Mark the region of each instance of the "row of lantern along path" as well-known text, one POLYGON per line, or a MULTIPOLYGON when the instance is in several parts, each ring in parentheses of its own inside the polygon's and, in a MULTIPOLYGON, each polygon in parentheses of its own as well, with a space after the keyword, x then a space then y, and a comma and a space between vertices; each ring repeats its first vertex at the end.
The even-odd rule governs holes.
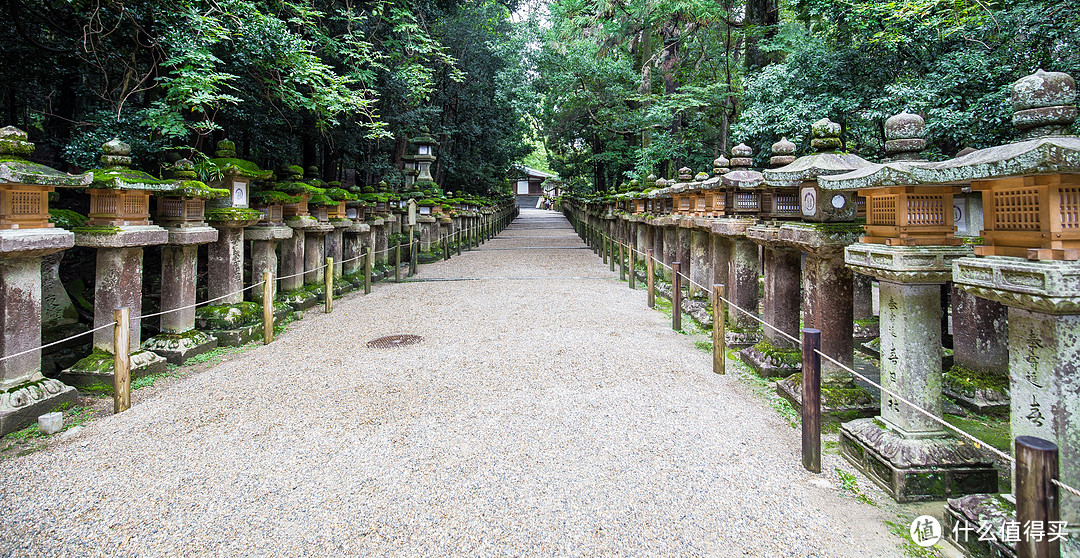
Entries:
POLYGON ((112 390, 114 309, 129 308, 131 375, 163 372, 166 361, 177 363, 220 345, 242 345, 262 333, 262 288, 253 288, 268 271, 275 279, 272 289, 275 320, 308 308, 327 296, 338 296, 365 283, 365 275, 401 277, 401 252, 414 273, 416 263, 430 262, 490 237, 513 218, 513 198, 448 197, 438 190, 428 170, 433 142, 420 146, 423 167, 411 174, 408 193, 397 194, 384 187, 346 189, 319 181, 317 170, 286 167, 273 172, 236 157, 232 142, 222 141, 209 164, 215 178, 208 185, 196 179, 195 165, 184 159, 173 165, 172 176, 160 179, 131 167, 130 147, 116 139, 103 145, 102 168, 73 176, 30 161, 34 147, 24 132, 8 126, 0 132, 0 436, 19 429, 76 396, 76 388, 112 390), (75 246, 95 250, 92 347, 87 345, 88 334, 68 339, 68 335, 87 332, 58 278, 59 254, 75 246), (144 288, 144 248, 161 247, 160 290, 153 293, 144 288), (48 351, 74 355, 58 374, 43 375, 41 345, 66 338, 48 351), (88 204, 88 215, 49 209, 49 202, 63 195, 88 204), (335 293, 325 293, 324 272, 334 274, 335 293), (158 323, 144 323, 140 316, 160 313, 158 323), (159 300, 158 308, 144 308, 143 300, 159 300), (49 217, 59 218, 70 230, 53 225, 49 217), (205 285, 199 285, 199 267, 206 270, 205 285), (325 258, 333 258, 333 268, 328 270, 325 258))
MULTIPOLYGON (((752 170, 751 150, 742 144, 714 162, 713 176, 680 169, 678 182, 649 177, 644 184, 631 183, 628 193, 564 198, 564 211, 583 235, 607 235, 668 265, 678 261, 691 282, 685 310, 708 321, 698 287, 725 283, 730 303, 756 313, 760 306, 765 328, 742 312, 729 310, 727 344, 743 347, 740 356, 762 376, 783 378, 776 389, 798 408, 801 402, 798 346, 775 330, 797 337, 801 326, 821 329, 822 352, 850 367, 856 346, 881 331, 877 340, 859 347, 880 357, 881 385, 940 417, 944 395, 978 413, 1008 412, 1012 437, 1033 436, 1054 442, 1060 447, 1061 481, 1080 486, 1080 139, 1065 134, 1077 115, 1075 81, 1067 74, 1041 71, 1013 84, 1011 100, 1019 142, 965 153, 943 162, 927 162, 918 154, 926 144, 923 118, 904 112, 885 123, 887 161, 874 163, 840 150, 839 126, 825 119, 812 124, 811 153, 795 158, 796 145, 784 139, 773 145, 772 169, 752 170), (872 318, 871 277, 879 288, 879 323, 872 318), (942 343, 952 344, 951 367, 942 343), (764 283, 759 302, 759 269, 764 283)), ((999 496, 996 470, 985 452, 948 434, 940 425, 885 394, 878 403, 843 368, 824 361, 821 410, 840 421, 840 453, 900 501, 948 499, 946 520, 978 526, 980 518, 999 524, 1013 509, 1009 495, 999 496)), ((1080 499, 1063 494, 1060 516, 1074 529, 1065 555, 1080 552, 1080 499)), ((989 553, 991 542, 970 542, 989 553)))

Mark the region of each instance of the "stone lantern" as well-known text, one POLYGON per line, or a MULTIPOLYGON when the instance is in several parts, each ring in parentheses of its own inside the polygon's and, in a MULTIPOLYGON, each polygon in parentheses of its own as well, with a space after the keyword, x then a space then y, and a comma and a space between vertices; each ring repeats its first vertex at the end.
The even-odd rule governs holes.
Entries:
MULTIPOLYGON (((1080 210, 1080 138, 1063 135, 1077 115, 1075 80, 1066 74, 1042 71, 1014 82, 1012 89, 1013 122, 1025 139, 1015 143, 975 151, 955 159, 913 167, 912 172, 918 181, 933 184, 968 183, 983 195, 983 234, 988 246, 975 248, 979 257, 959 258, 952 263, 953 280, 957 288, 1007 306, 1008 347, 1011 435, 1032 435, 1059 445, 1060 480, 1076 487, 1080 480, 1080 385, 1076 380, 1080 349, 1077 339, 1080 334, 1080 262, 1075 259, 1080 210)), ((1006 510, 1011 506, 994 495, 949 500, 947 521, 967 521, 973 510, 982 506, 1006 510)), ((1080 524, 1080 499, 1062 497, 1059 517, 1072 525, 1080 524)), ((1062 543, 1063 556, 1080 550, 1080 538, 1073 536, 1062 543)))
MULTIPOLYGON (((114 321, 113 310, 127 306, 130 310, 131 376, 163 372, 166 360, 155 353, 141 349, 141 327, 143 252, 145 246, 165 244, 169 239, 169 231, 149 222, 149 197, 151 192, 170 196, 179 187, 175 181, 157 179, 143 172, 131 168, 130 145, 114 139, 103 144, 101 161, 106 167, 93 171, 94 179, 88 191, 91 197, 89 226, 75 229, 75 245, 97 249, 94 295, 94 326, 99 327, 114 321)), ((60 377, 68 383, 81 386, 100 386, 111 390, 113 369, 113 328, 105 328, 94 332, 94 352, 62 372, 60 377)))
MULTIPOLYGON (((761 215, 763 219, 774 220, 782 220, 801 219, 801 208, 797 188, 789 185, 766 183, 763 195, 763 209, 767 208, 761 215)), ((795 161, 796 145, 783 136, 780 140, 771 146, 770 168, 776 168, 783 167, 795 161)))
MULTIPOLYGON (((951 279, 952 261, 971 254, 971 249, 952 238, 952 186, 918 185, 911 172, 920 165, 918 152, 924 146, 922 117, 903 113, 886 120, 886 151, 893 156, 893 162, 872 165, 841 175, 821 176, 818 181, 820 190, 830 192, 856 189, 868 200, 869 216, 861 242, 847 247, 845 261, 858 274, 878 278, 881 301, 880 324, 882 385, 940 417, 942 410, 942 342, 941 287, 951 279)), ((923 500, 996 490, 998 477, 991 461, 975 448, 948 435, 939 424, 883 392, 880 416, 843 423, 840 432, 841 454, 901 502, 923 500)))
MULTIPOLYGON (((287 193, 276 189, 277 183, 273 175, 267 179, 258 183, 258 188, 253 191, 250 197, 253 208, 263 215, 257 223, 244 229, 244 240, 251 243, 251 276, 253 281, 259 281, 265 272, 270 272, 276 279, 271 287, 271 294, 275 296, 280 286, 276 278, 284 274, 280 272, 277 250, 280 243, 291 239, 294 233, 293 229, 284 223, 284 204, 297 204, 304 200, 301 196, 287 193)), ((257 288, 250 291, 252 300, 261 302, 263 298, 262 290, 257 288)))
POLYGON ((218 231, 204 223, 204 200, 230 196, 229 190, 210 188, 197 180, 193 165, 187 158, 174 163, 173 176, 177 182, 176 189, 158 196, 157 222, 168 230, 170 240, 162 246, 161 285, 161 310, 167 312, 160 317, 160 332, 144 342, 143 347, 165 358, 170 362, 178 365, 193 356, 209 351, 217 346, 217 340, 195 329, 195 308, 187 308, 196 302, 198 246, 218 240, 218 231))
POLYGON ((671 189, 673 207, 671 213, 674 215, 689 215, 692 210, 693 202, 693 197, 692 193, 688 191, 690 184, 693 179, 693 175, 691 169, 687 167, 679 168, 678 181, 671 189))
MULTIPOLYGON (((822 330, 821 351, 850 368, 854 359, 854 277, 844 261, 844 248, 857 240, 862 228, 853 222, 857 216, 854 191, 822 191, 818 177, 847 173, 873 164, 858 156, 840 152, 840 126, 824 118, 811 125, 813 153, 798 158, 783 167, 764 170, 765 184, 776 189, 795 188, 799 193, 802 222, 785 222, 780 226, 770 244, 793 248, 806 255, 801 268, 803 292, 800 300, 799 295, 786 290, 786 299, 775 306, 774 311, 783 314, 771 316, 789 334, 798 336, 799 312, 803 311, 805 325, 822 330), (795 326, 796 332, 786 329, 795 326)), ((854 383, 852 375, 843 368, 823 358, 822 365, 822 413, 844 419, 873 415, 878 408, 867 391, 854 383)), ((800 375, 796 374, 778 383, 777 392, 801 409, 800 375)), ((773 269, 779 278, 792 276, 800 257, 785 257, 784 262, 773 269)))
POLYGON ((6 435, 36 421, 38 416, 52 411, 63 403, 75 403, 77 391, 57 380, 43 377, 41 371, 41 350, 32 350, 42 344, 42 258, 74 246, 74 234, 48 223, 48 194, 56 188, 85 187, 91 183, 92 174, 69 175, 24 159, 35 150, 25 133, 13 127, 0 128, 0 332, 0 357, 26 351, 30 352, 0 361, 0 435, 6 435))
POLYGON ((425 128, 419 136, 411 139, 410 142, 416 145, 417 153, 411 157, 418 164, 418 173, 416 178, 416 182, 423 183, 433 183, 434 179, 430 171, 430 167, 435 161, 434 148, 439 144, 425 128))
POLYGON ((270 177, 273 171, 263 170, 252 162, 237 158, 234 141, 222 140, 216 144, 215 158, 209 160, 221 170, 222 178, 211 182, 211 187, 227 189, 230 194, 211 206, 216 207, 249 208, 250 185, 252 180, 262 180, 270 177))

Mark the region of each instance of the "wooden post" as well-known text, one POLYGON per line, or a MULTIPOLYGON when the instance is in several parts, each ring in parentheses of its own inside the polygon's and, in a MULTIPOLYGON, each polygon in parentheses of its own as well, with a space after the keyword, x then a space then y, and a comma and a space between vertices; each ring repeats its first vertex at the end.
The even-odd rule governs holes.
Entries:
POLYGON ((417 272, 413 263, 415 254, 414 245, 414 235, 413 226, 409 226, 408 234, 408 238, 410 249, 409 270, 406 274, 410 277, 412 276, 417 272))
POLYGON ((459 228, 456 232, 456 238, 457 242, 456 251, 457 255, 461 255, 462 251, 462 238, 463 240, 462 232, 459 228))
POLYGON ((444 260, 450 260, 450 237, 449 233, 444 236, 443 243, 444 260))
POLYGON ((114 399, 114 414, 130 409, 131 402, 130 356, 129 352, 130 336, 130 309, 124 306, 123 308, 114 309, 114 337, 113 341, 114 359, 114 375, 113 379, 114 399))
POLYGON ((636 254, 632 246, 628 251, 628 267, 629 269, 628 286, 631 290, 635 289, 636 283, 636 254))
POLYGON ((648 308, 655 308, 655 291, 654 260, 654 250, 652 249, 647 250, 646 271, 647 292, 648 308))
POLYGON ((395 282, 401 282, 401 245, 399 240, 395 247, 395 282))
POLYGON ((324 313, 332 313, 333 289, 333 257, 326 257, 326 271, 324 275, 325 280, 324 313))
POLYGON ((608 244, 608 256, 610 271, 614 272, 616 267, 615 256, 615 246, 617 242, 614 237, 610 237, 608 244))
POLYGON ((713 371, 717 374, 726 374, 726 308, 723 302, 726 290, 724 284, 713 284, 713 303, 713 371))
POLYGON ((619 247, 619 262, 620 276, 620 280, 626 280, 626 267, 625 252, 624 247, 620 242, 619 247))
POLYGON ((821 358, 817 351, 821 342, 821 330, 805 327, 802 331, 802 406, 801 410, 802 432, 802 459, 804 468, 813 473, 821 473, 820 458, 820 439, 821 417, 820 402, 821 358))
POLYGON ((672 263, 672 294, 671 298, 672 306, 672 328, 677 331, 681 330, 681 279, 680 272, 681 262, 676 261, 672 263))
POLYGON ((373 256, 372 247, 368 247, 365 253, 364 262, 365 271, 364 272, 364 294, 370 294, 371 290, 373 265, 373 256))
POLYGON ((263 271, 263 330, 264 344, 270 344, 273 340, 273 285, 274 281, 272 273, 268 271, 263 271))
MULTIPOLYGON (((1016 513, 1016 520, 1022 526, 1034 524, 1044 526, 1044 531, 1048 533, 1050 529, 1050 522, 1060 521, 1058 488, 1050 480, 1058 478, 1059 460, 1058 446, 1047 440, 1029 436, 1020 436, 1015 439, 1016 477, 1015 481, 1016 513)), ((1017 558, 1059 558, 1061 554, 1060 549, 1060 541, 1049 542, 1050 537, 1045 536, 1040 540, 1022 536, 1015 546, 1017 558)))
MULTIPOLYGON (((600 233, 601 239, 601 255, 603 264, 608 264, 608 246, 609 242, 606 236, 603 235, 603 233, 600 233)), ((611 269, 614 270, 613 266, 611 269)))

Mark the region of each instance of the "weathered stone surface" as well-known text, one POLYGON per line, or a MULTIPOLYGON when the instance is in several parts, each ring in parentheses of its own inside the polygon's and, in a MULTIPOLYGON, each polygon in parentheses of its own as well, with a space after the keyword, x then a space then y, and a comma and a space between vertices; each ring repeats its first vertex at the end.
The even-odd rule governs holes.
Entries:
POLYGON ((169 231, 156 225, 148 225, 144 226, 128 226, 120 227, 115 231, 106 231, 100 234, 80 233, 75 233, 75 246, 91 248, 116 248, 137 247, 164 244, 169 241, 169 231))
POLYGON ((179 228, 167 227, 168 239, 167 244, 176 245, 191 245, 206 244, 214 242, 218 239, 218 230, 212 227, 191 227, 179 228))
POLYGON ((945 509, 943 525, 943 536, 949 539, 956 547, 964 550, 971 557, 992 557, 1015 558, 1015 550, 1012 544, 1004 542, 995 536, 997 528, 1004 524, 1004 521, 1016 521, 1015 506, 1005 495, 995 494, 974 494, 956 498, 949 498, 945 509), (989 540, 979 541, 981 528, 984 523, 994 526, 989 532, 989 540), (970 533, 965 537, 964 532, 970 533), (965 528, 972 529, 965 532, 965 528))
POLYGON ((756 224, 756 220, 747 218, 724 218, 714 221, 712 230, 714 234, 725 236, 740 236, 745 235, 748 229, 756 224))
POLYGON ((325 244, 325 257, 333 258, 333 274, 334 278, 340 278, 343 274, 343 237, 342 228, 337 228, 326 235, 325 244))
POLYGON ((308 231, 305 237, 304 256, 304 284, 320 284, 324 281, 325 261, 325 247, 324 234, 313 229, 308 231))
POLYGON ((79 317, 70 297, 61 282, 59 276, 59 266, 63 256, 62 251, 43 257, 41 265, 41 325, 43 330, 65 326, 78 323, 79 317))
POLYGON ((244 297, 243 289, 244 239, 244 229, 235 227, 220 227, 217 241, 209 245, 208 254, 208 297, 212 299, 223 298, 215 304, 229 304, 243 301, 244 297))
POLYGON ((1008 306, 1055 314, 1080 313, 1080 262, 1054 261, 1032 261, 1016 258, 994 256, 961 258, 953 261, 953 280, 958 287, 976 296, 996 301, 1008 306))
POLYGON ((1043 137, 1034 139, 975 151, 965 156, 940 162, 911 167, 913 177, 921 183, 928 184, 950 183, 1013 176, 1021 176, 1046 173, 1080 173, 1080 137, 1043 137))
MULTIPOLYGON (((92 354, 81 360, 73 366, 61 372, 61 380, 70 385, 82 388, 88 388, 98 392, 111 393, 113 384, 114 360, 114 355, 107 351, 94 351, 92 354)), ((130 354, 131 378, 134 379, 146 375, 159 374, 164 373, 167 361, 155 353, 135 347, 130 354)))
POLYGON ((303 229, 294 229, 292 236, 281 241, 280 282, 280 288, 284 291, 293 291, 303 287, 304 254, 306 235, 303 229))
POLYGON ((968 246, 921 246, 917 247, 901 246, 889 246, 878 244, 860 244, 848 245, 845 250, 845 261, 855 272, 884 280, 903 283, 927 283, 944 284, 952 279, 952 262, 957 259, 972 255, 972 248, 968 246))
MULTIPOLYGON (((24 258, 6 258, 0 259, 0 314, 0 354, 9 355, 38 347, 41 339, 41 257, 28 257, 24 258)), ((41 351, 32 352, 0 361, 0 392, 30 381, 40 379, 41 351)))
POLYGON ((980 414, 1007 412, 1009 407, 1008 381, 1009 369, 1007 307, 998 302, 977 297, 954 286, 952 293, 952 327, 954 339, 954 367, 946 377, 943 386, 944 393, 962 405, 980 414), (988 378, 997 380, 987 382, 988 378))
POLYGON ((273 226, 271 227, 249 227, 244 229, 244 239, 248 241, 278 241, 290 238, 293 234, 293 229, 289 227, 279 227, 273 226))
POLYGON ((911 439, 895 431, 876 419, 860 419, 843 424, 840 429, 840 447, 842 455, 898 501, 903 502, 931 500, 941 500, 954 495, 993 492, 997 490, 997 472, 991 461, 973 446, 950 437, 911 439))
MULTIPOLYGON (((756 314, 758 307, 758 271, 759 267, 758 246, 743 236, 737 236, 733 238, 731 257, 730 272, 728 283, 728 299, 737 306, 743 309, 756 314)), ((732 309, 729 313, 731 320, 731 324, 736 331, 753 335, 743 339, 743 343, 753 344, 758 340, 760 327, 758 322, 743 312, 732 309)))
POLYGON ((63 404, 74 405, 78 398, 78 391, 56 379, 42 378, 39 373, 35 378, 28 378, 26 382, 5 387, 0 393, 0 436, 20 430, 34 423, 40 415, 54 411, 63 404))
MULTIPOLYGON (((130 309, 130 350, 138 350, 141 340, 142 264, 143 250, 140 246, 125 248, 98 248, 96 258, 94 312, 94 326, 98 327, 113 322, 115 309, 126 307, 130 309)), ((111 327, 94 332, 94 347, 107 351, 113 351, 113 332, 111 327)), ((162 237, 167 235, 162 228, 162 237)))
POLYGON ((193 305, 196 301, 197 275, 197 245, 177 245, 169 244, 162 247, 161 264, 161 307, 163 311, 176 310, 162 315, 160 319, 160 330, 165 333, 179 334, 194 329, 195 309, 186 307, 193 305))
POLYGON ((779 246, 764 248, 764 320, 776 328, 763 327, 763 337, 773 346, 779 349, 795 350, 796 344, 776 331, 778 330, 798 339, 801 314, 801 253, 791 248, 779 246))
POLYGON ((190 330, 180 334, 172 333, 161 333, 146 340, 143 344, 143 348, 165 358, 169 363, 180 364, 190 358, 209 351, 217 347, 218 343, 217 339, 201 331, 190 330))
POLYGON ((854 224, 820 224, 787 222, 781 225, 776 240, 783 244, 800 250, 809 254, 814 254, 822 256, 835 255, 841 259, 844 249, 848 246, 858 242, 858 238, 862 233, 861 226, 854 224))
POLYGON ((0 258, 25 258, 46 256, 70 248, 74 245, 75 235, 63 229, 51 228, 41 229, 8 229, 0 230, 0 258))

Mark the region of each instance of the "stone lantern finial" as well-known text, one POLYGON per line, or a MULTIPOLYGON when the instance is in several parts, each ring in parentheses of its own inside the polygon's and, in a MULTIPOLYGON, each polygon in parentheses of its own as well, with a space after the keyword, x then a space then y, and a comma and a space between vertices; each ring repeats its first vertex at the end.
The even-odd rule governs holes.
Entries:
POLYGON ((713 167, 714 175, 720 175, 729 172, 730 168, 730 161, 722 154, 713 160, 713 167))
POLYGON ((830 152, 838 150, 842 147, 842 143, 840 139, 841 127, 839 124, 833 122, 826 117, 812 124, 811 130, 812 134, 811 146, 819 152, 830 152))
POLYGON ((690 168, 684 166, 678 170, 678 177, 679 181, 683 182, 687 182, 691 181, 693 177, 692 172, 690 168))
POLYGON ((923 118, 916 114, 911 114, 904 111, 887 119, 884 125, 884 130, 886 139, 885 146, 885 152, 891 161, 911 161, 924 160, 919 154, 925 147, 927 142, 925 138, 925 123, 923 118))
POLYGON ((1021 131, 1023 140, 1034 139, 1042 137, 1066 135, 1068 129, 1077 118, 1077 108, 1075 104, 1077 96, 1077 88, 1073 77, 1068 74, 1060 72, 1045 72, 1040 69, 1036 73, 1020 79, 1013 83, 1010 96, 1011 104, 1014 111, 1012 119, 1014 126, 1021 131))
POLYGON ((103 154, 100 159, 101 163, 107 167, 129 167, 132 163, 132 157, 130 157, 131 149, 130 145, 121 141, 116 138, 114 138, 100 146, 103 154))
POLYGON ((22 158, 31 155, 35 148, 35 144, 29 141, 27 133, 19 129, 12 126, 7 126, 0 129, 0 156, 22 158))
POLYGON ((748 170, 753 164, 752 154, 753 156, 753 149, 743 143, 741 143, 731 149, 731 166, 732 170, 748 170))
POLYGON ((216 145, 215 157, 220 158, 236 158, 237 155, 235 143, 227 139, 219 140, 216 145))
POLYGON ((795 161, 795 157, 796 145, 783 136, 780 141, 772 144, 771 149, 772 155, 770 159, 770 165, 775 168, 785 166, 795 161))
POLYGON ((174 178, 185 180, 194 180, 197 176, 193 162, 185 158, 176 162, 173 166, 172 171, 174 178))

